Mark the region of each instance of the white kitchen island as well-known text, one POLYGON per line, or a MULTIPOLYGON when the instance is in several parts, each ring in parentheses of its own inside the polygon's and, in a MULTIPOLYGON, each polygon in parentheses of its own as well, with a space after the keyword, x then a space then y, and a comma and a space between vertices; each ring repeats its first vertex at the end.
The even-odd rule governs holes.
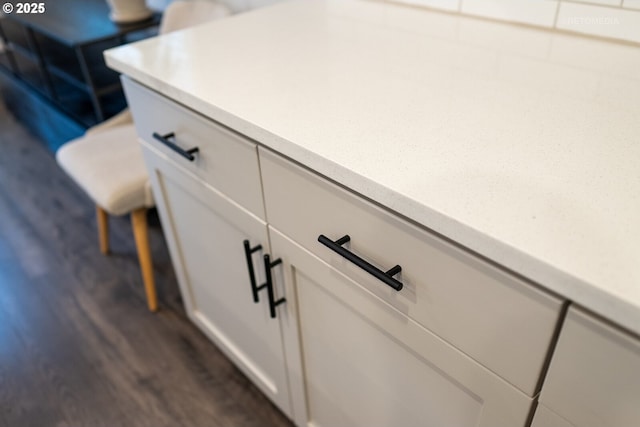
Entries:
MULTIPOLYGON (((330 295, 355 310, 338 315, 345 322, 367 319, 358 333, 383 347, 383 336, 394 337, 405 350, 403 358, 416 352, 485 404, 486 419, 462 417, 454 422, 494 425, 508 419, 525 426, 542 390, 535 426, 558 415, 569 425, 584 426, 592 420, 614 424, 637 420, 638 410, 621 409, 605 415, 595 401, 639 399, 640 387, 632 384, 585 399, 565 397, 555 383, 597 388, 603 383, 581 384, 579 372, 597 371, 597 361, 571 357, 571 352, 598 339, 567 335, 592 320, 627 343, 604 354, 619 356, 620 378, 640 379, 640 355, 640 218, 640 47, 376 2, 335 0, 289 2, 107 52, 107 63, 141 85, 131 82, 135 96, 128 92, 137 123, 142 110, 157 102, 175 102, 248 139, 255 146, 257 190, 222 189, 208 181, 208 175, 185 169, 261 220, 273 257, 283 257, 282 278, 289 283, 279 291, 292 311, 282 321, 284 372, 277 377, 289 388, 280 405, 299 425, 343 422, 362 423, 364 418, 331 418, 331 395, 338 382, 312 380, 327 377, 327 367, 311 356, 318 342, 331 339, 319 330, 323 307, 331 311, 330 299, 316 307, 307 302, 330 295), (310 275, 295 276, 307 268, 318 282, 323 265, 338 269, 354 283, 369 280, 322 252, 328 249, 303 234, 305 220, 313 230, 327 217, 326 230, 341 220, 330 212, 348 198, 343 208, 359 216, 348 226, 360 229, 360 247, 350 229, 351 243, 371 264, 399 263, 406 283, 406 301, 367 283, 361 296, 334 286, 302 286, 310 275), (480 286, 431 285, 418 255, 425 245, 449 256, 433 268, 443 268, 434 278, 462 272, 448 260, 459 259, 499 283, 526 288, 524 300, 493 290, 494 299, 483 300, 480 286), (473 372, 465 356, 523 396, 504 391, 485 372, 459 378, 460 372, 473 372), (435 342, 443 338, 443 347, 429 356, 417 328, 424 328, 435 342), (408 331, 383 319, 387 309, 403 314, 408 331), (549 373, 546 368, 568 305, 572 303, 549 373), (565 360, 575 360, 577 373, 571 379, 553 380, 567 372, 565 360), (486 341, 491 330, 499 331, 515 345, 486 341), (500 410, 502 398, 523 409, 516 416, 500 410), (319 259, 317 265, 294 253, 297 246, 319 259), (304 196, 327 202, 305 211, 304 196), (580 404, 593 408, 597 416, 580 418, 580 404), (504 354, 519 355, 522 366, 498 355, 504 344, 504 354), (498 325, 514 325, 512 337, 498 325), (527 357, 526 343, 540 351, 527 357), (476 290, 475 303, 461 301, 476 290), (468 326, 478 324, 477 340, 468 326), (531 331, 515 327, 526 324, 528 314, 531 331), (242 198, 255 193, 254 202, 242 198), (287 216, 294 207, 301 214, 287 216), (328 209, 316 218, 314 211, 328 209)), ((467 402, 460 413, 474 414, 473 404, 452 394, 442 402, 467 402)), ((139 132, 152 130, 153 114, 138 123, 139 132)), ((365 410, 366 403, 352 402, 351 407, 365 410)), ((169 153, 149 148, 160 159, 169 153)), ((453 422, 443 413, 433 420, 453 422)), ((428 392, 414 383, 415 394, 428 392)), ((181 251, 175 242, 172 256, 181 251)), ((243 179, 229 175, 233 183, 243 179)))

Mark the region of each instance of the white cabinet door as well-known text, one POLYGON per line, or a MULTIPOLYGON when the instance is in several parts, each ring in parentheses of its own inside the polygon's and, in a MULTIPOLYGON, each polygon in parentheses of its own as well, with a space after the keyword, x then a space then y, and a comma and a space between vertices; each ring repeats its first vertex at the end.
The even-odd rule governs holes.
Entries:
POLYGON ((152 146, 142 142, 143 149, 163 227, 169 246, 187 311, 190 317, 243 371, 252 381, 286 413, 291 413, 280 323, 280 318, 270 318, 266 292, 260 291, 260 303, 254 303, 243 242, 248 239, 252 246, 262 245, 263 249, 252 255, 257 284, 264 281, 264 265, 261 254, 267 253, 268 241, 266 224, 261 220, 181 168, 152 146))
POLYGON ((564 419, 557 414, 541 404, 539 404, 535 411, 535 414, 532 422, 531 427, 576 427, 568 421, 564 419))
POLYGON ((640 341, 638 337, 620 329, 576 306, 571 306, 568 312, 542 388, 540 402, 568 422, 578 427, 619 427, 640 426, 640 341))
POLYGON ((269 227, 273 255, 282 258, 281 275, 286 284, 287 307, 298 319, 301 361, 289 355, 292 396, 306 396, 306 400, 294 400, 296 423, 300 426, 331 427, 443 426, 452 427, 516 427, 525 425, 533 403, 530 398, 488 370, 282 234, 269 227))

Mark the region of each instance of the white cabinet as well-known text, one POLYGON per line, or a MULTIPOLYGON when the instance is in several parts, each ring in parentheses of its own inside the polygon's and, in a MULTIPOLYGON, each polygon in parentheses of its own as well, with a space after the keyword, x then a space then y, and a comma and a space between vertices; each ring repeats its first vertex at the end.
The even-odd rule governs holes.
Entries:
POLYGON ((572 307, 569 311, 561 332, 542 391, 540 399, 541 403, 575 427, 627 427, 640 425, 640 339, 580 309, 572 307))
POLYGON ((270 229, 273 254, 283 259, 282 267, 289 299, 296 295, 302 363, 296 364, 291 376, 300 380, 296 387, 303 390, 307 401, 306 408, 297 411, 296 425, 320 427, 379 426, 515 427, 525 426, 533 400, 401 313, 274 229, 270 229))
POLYGON ((536 408, 534 417, 532 422, 531 427, 576 427, 570 423, 566 420, 545 406, 540 403, 536 408))
POLYGON ((253 258, 257 284, 264 280, 264 266, 259 255, 268 251, 267 227, 263 221, 239 207, 221 194, 180 170, 154 148, 144 143, 144 154, 149 169, 153 172, 152 183, 165 234, 170 246, 171 254, 180 284, 185 306, 190 317, 243 371, 252 381, 286 413, 290 412, 289 394, 280 324, 284 312, 274 319, 270 315, 265 292, 261 290, 259 304, 254 303, 243 244, 246 239, 253 245, 262 245, 264 251, 255 251, 253 258))
POLYGON ((124 83, 141 141, 159 211, 189 317, 300 427, 419 425, 498 427, 525 427, 530 416, 564 301, 470 254, 452 244, 268 150, 125 78, 124 83), (356 255, 357 263, 340 253, 341 248, 356 255), (349 233, 350 242, 331 243, 349 233), (325 246, 317 240, 325 233, 325 246))
MULTIPOLYGON (((171 122, 179 129, 186 129, 183 122, 178 123, 176 116, 166 118, 156 99, 155 105, 149 105, 144 97, 134 96, 147 90, 128 82, 126 89, 135 119, 142 118, 137 124, 155 198, 188 315, 207 335, 283 412, 290 414, 291 408, 281 322, 286 322, 287 310, 279 310, 275 319, 270 314, 266 288, 258 291, 259 303, 254 302, 244 241, 248 239, 251 247, 262 246, 249 256, 257 286, 265 281, 263 255, 270 251, 266 222, 257 215, 247 210, 215 186, 208 185, 212 175, 223 183, 222 188, 233 195, 244 188, 260 187, 256 146, 248 141, 222 140, 215 138, 225 133, 211 124, 203 123, 208 129, 199 132, 208 136, 199 140, 192 138, 184 146, 198 145, 200 152, 208 155, 209 177, 206 183, 198 172, 201 163, 189 161, 153 138, 148 138, 149 131, 143 126, 154 118, 160 128, 171 122), (215 163, 225 161, 216 157, 216 144, 222 144, 221 149, 228 162, 230 153, 239 157, 239 168, 227 167, 217 168, 215 163), (241 167, 250 169, 253 163, 256 173, 249 173, 241 167), (244 144, 240 147, 234 147, 229 144, 244 144)), ((175 144, 184 144, 183 132, 175 131, 175 144)), ((261 193, 260 198, 246 204, 262 208, 261 193)), ((281 294, 280 289, 273 289, 276 296, 281 294)))

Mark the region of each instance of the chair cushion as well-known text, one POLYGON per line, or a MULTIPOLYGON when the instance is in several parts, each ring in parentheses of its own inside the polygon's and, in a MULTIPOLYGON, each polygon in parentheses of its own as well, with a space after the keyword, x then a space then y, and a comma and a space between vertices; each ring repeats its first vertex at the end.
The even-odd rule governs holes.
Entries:
POLYGON ((57 151, 56 158, 59 164, 77 184, 85 190, 95 203, 113 215, 121 215, 143 207, 150 207, 154 205, 147 171, 144 162, 141 148, 138 142, 135 127, 131 125, 121 125, 102 132, 84 136, 66 143, 57 151))
POLYGON ((225 17, 231 15, 231 10, 223 3, 211 1, 197 1, 192 0, 188 1, 174 1, 168 5, 163 15, 159 31, 160 34, 165 34, 201 24, 225 17))

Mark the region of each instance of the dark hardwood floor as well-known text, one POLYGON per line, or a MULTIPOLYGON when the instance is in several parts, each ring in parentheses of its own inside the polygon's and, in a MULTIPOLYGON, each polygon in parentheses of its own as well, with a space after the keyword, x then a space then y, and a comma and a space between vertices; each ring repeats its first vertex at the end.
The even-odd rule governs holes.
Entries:
POLYGON ((287 420, 187 319, 181 304, 177 285, 160 227, 152 213, 150 236, 161 308, 157 314, 147 312, 129 219, 125 217, 111 219, 112 255, 105 257, 99 253, 93 204, 56 165, 53 154, 16 122, 0 104, 0 427, 58 426, 291 426, 287 420))

